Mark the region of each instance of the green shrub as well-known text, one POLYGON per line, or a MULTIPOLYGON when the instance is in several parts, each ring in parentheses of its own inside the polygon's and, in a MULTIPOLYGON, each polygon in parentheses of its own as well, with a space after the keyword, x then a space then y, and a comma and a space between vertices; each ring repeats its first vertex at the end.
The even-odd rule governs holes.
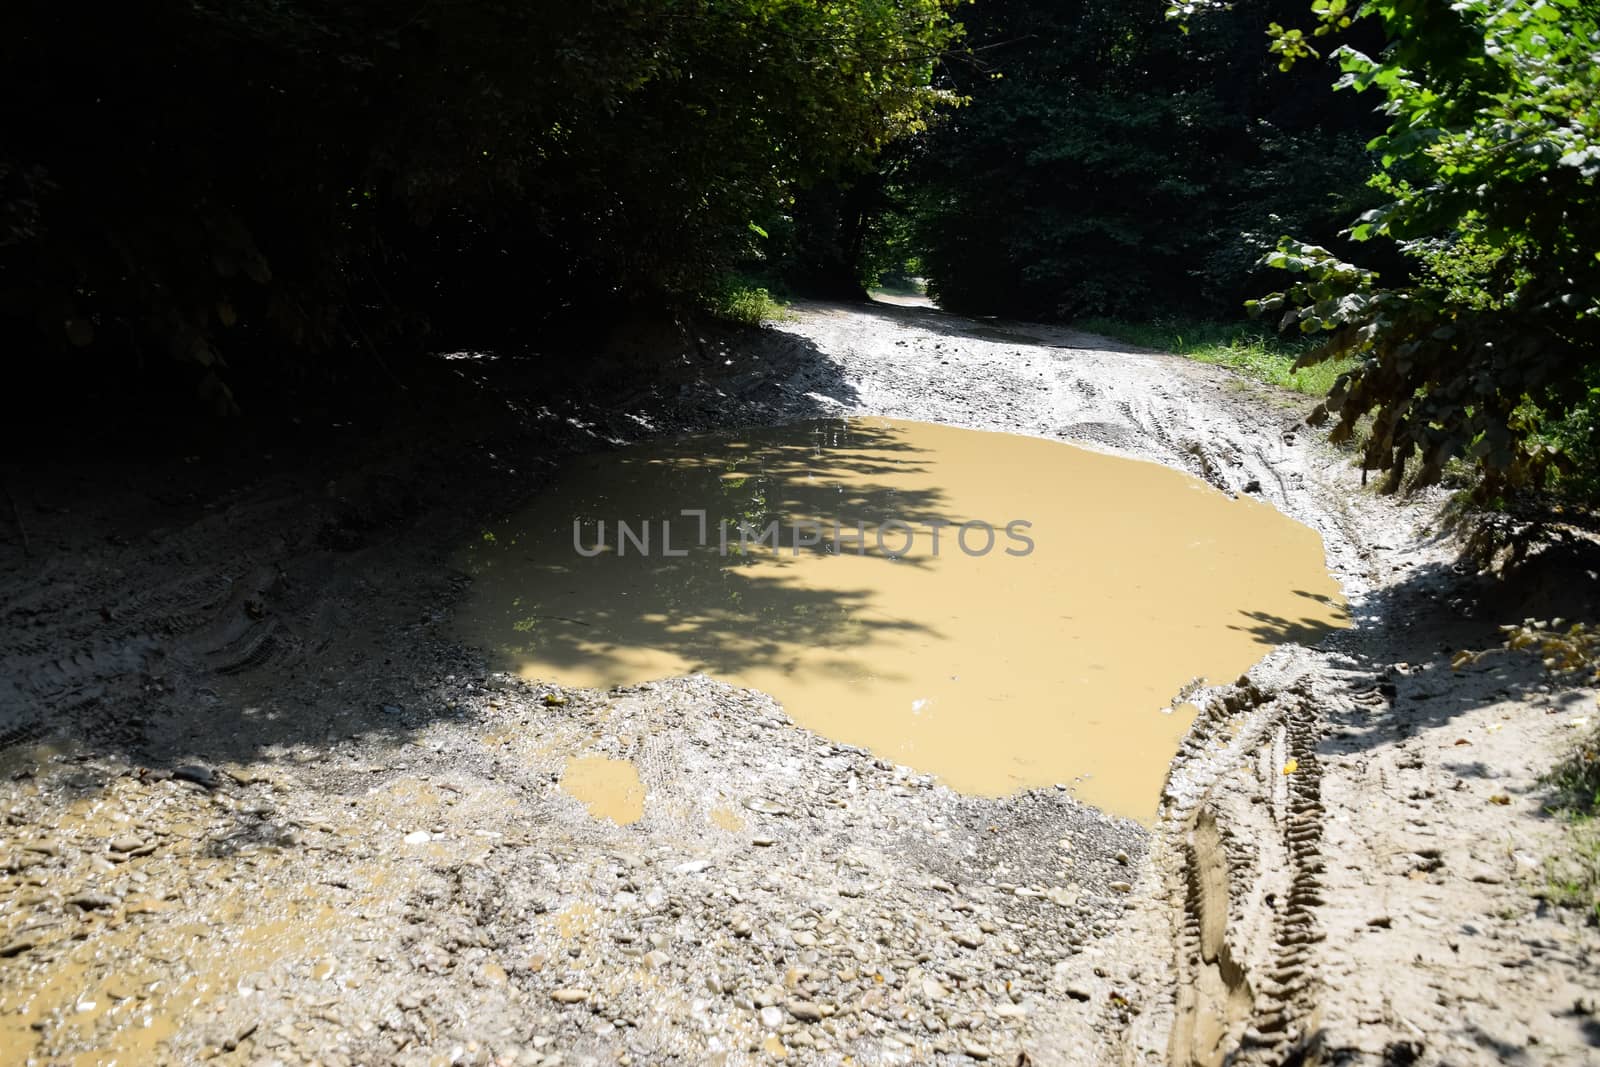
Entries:
POLYGON ((750 325, 759 325, 765 322, 782 319, 788 316, 787 306, 775 298, 768 288, 745 275, 727 274, 721 276, 701 294, 699 302, 705 311, 717 318, 750 325))
MULTIPOLYGON (((1252 302, 1255 311, 1323 342, 1306 359, 1355 359, 1311 421, 1331 421, 1333 441, 1349 440, 1362 419, 1372 419, 1362 466, 1387 473, 1386 490, 1435 482, 1453 459, 1465 459, 1479 472, 1476 498, 1487 503, 1518 489, 1538 490, 1574 470, 1578 452, 1593 446, 1594 379, 1600 347, 1600 57, 1600 9, 1588 0, 1371 0, 1356 7, 1341 0, 1317 0, 1313 34, 1275 24, 1268 29, 1286 70, 1302 57, 1317 57, 1311 38, 1342 35, 1355 22, 1388 38, 1382 50, 1340 46, 1341 86, 1381 96, 1391 129, 1371 143, 1385 169, 1371 183, 1385 202, 1354 220, 1352 238, 1394 240, 1420 269, 1413 280, 1388 278, 1315 245, 1285 238, 1266 263, 1296 274, 1285 289, 1252 302)), ((1203 0, 1184 9, 1219 5, 1203 0)))

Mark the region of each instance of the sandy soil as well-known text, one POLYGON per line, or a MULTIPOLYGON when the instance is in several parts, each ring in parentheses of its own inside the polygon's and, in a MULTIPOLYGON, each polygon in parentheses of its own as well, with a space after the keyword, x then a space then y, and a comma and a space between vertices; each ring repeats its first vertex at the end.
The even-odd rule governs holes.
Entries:
POLYGON ((458 353, 373 427, 318 426, 301 442, 240 454, 30 468, 7 477, 21 527, 0 550, 0 799, 0 1061, 162 1062, 319 1063, 854 1063, 1592 1062, 1600 1045, 1595 929, 1537 895, 1562 829, 1543 816, 1539 780, 1596 700, 1507 655, 1452 672, 1450 654, 1495 643, 1494 624, 1539 613, 1594 617, 1599 584, 1586 548, 1544 554, 1509 590, 1464 569, 1438 518, 1439 497, 1381 501, 1299 421, 1307 402, 1212 369, 1053 327, 965 321, 925 307, 810 305, 772 331, 629 335, 555 379, 547 365, 458 353), (1296 619, 1259 620, 1287 643, 1237 684, 1196 695, 1204 710, 1174 763, 1155 830, 1106 816, 1053 789, 984 801, 797 728, 767 697, 694 676, 609 692, 564 690, 499 675, 451 637, 450 614, 467 580, 445 563, 462 540, 527 499, 562 454, 682 431, 855 411, 1051 437, 1168 463, 1232 492, 1254 492, 1321 533, 1359 625, 1313 649, 1296 645, 1296 619), (631 758, 649 792, 644 820, 625 828, 593 820, 555 781, 573 754, 631 758))

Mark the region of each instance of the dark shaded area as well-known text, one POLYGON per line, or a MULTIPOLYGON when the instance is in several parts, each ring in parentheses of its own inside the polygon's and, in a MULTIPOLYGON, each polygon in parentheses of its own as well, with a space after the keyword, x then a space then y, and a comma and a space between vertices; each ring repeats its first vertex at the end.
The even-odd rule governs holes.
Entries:
POLYGON ((690 429, 757 424, 825 413, 805 392, 854 400, 835 365, 798 337, 726 326, 687 333, 653 328, 618 332, 608 347, 579 360, 529 361, 480 351, 439 355, 420 364, 408 387, 364 420, 303 421, 294 436, 280 420, 245 420, 220 441, 185 436, 183 452, 131 446, 112 463, 97 447, 10 469, 4 483, 17 512, 0 519, 0 748, 61 736, 157 766, 251 758, 267 746, 325 742, 331 702, 346 732, 404 735, 428 719, 452 714, 453 698, 419 696, 444 678, 482 672, 435 627, 465 582, 443 555, 540 489, 563 457, 690 429), (359 694, 330 696, 326 680, 379 675, 382 687, 359 694))
POLYGON ((952 32, 941 0, 899 4, 784 5, 755 0, 686 7, 671 0, 592 4, 415 3, 387 0, 333 6, 311 0, 161 1, 97 11, 94 18, 42 0, 19 0, 0 15, 0 336, 8 353, 9 421, 89 421, 120 403, 162 404, 173 418, 250 408, 302 409, 324 393, 359 395, 391 387, 405 364, 442 345, 582 353, 565 344, 593 318, 691 305, 702 287, 757 247, 755 222, 881 143, 930 106, 926 69, 952 32))
MULTIPOLYGON (((1371 679, 1370 684, 1353 683, 1366 698, 1364 706, 1350 712, 1330 711, 1328 748, 1342 752, 1382 747, 1453 720, 1479 706, 1543 694, 1555 705, 1580 701, 1583 678, 1551 676, 1533 653, 1504 650, 1501 626, 1527 618, 1593 618, 1600 614, 1600 585, 1593 577, 1600 569, 1600 545, 1588 542, 1581 545, 1557 543, 1501 574, 1477 573, 1468 562, 1416 567, 1361 608, 1362 615, 1377 615, 1381 626, 1342 632, 1329 639, 1329 646, 1348 657, 1350 669, 1371 679), (1450 664, 1462 651, 1487 654, 1455 670, 1450 664)), ((1452 772, 1465 776, 1481 776, 1484 769, 1464 752, 1452 772)), ((1545 803, 1558 806, 1553 780, 1539 787, 1545 803)))
POLYGON ((800 192, 791 211, 773 220, 770 253, 762 268, 801 296, 824 300, 865 301, 868 284, 877 274, 868 261, 867 250, 870 228, 891 204, 883 192, 884 177, 878 171, 822 182, 800 192))
MULTIPOLYGON (((1028 0, 998 0, 976 6, 966 21, 973 57, 943 66, 944 84, 970 99, 916 144, 906 173, 920 265, 941 305, 963 312, 1058 320, 1108 314, 1143 322, 1170 315, 1237 319, 1244 301, 1268 287, 1257 261, 1286 233, 1345 249, 1337 233, 1377 197, 1363 185, 1377 167, 1363 146, 1385 127, 1371 100, 1332 90, 1337 64, 1306 60, 1284 74, 1266 48, 1267 24, 1298 25, 1307 13, 1301 0, 1255 0, 1233 5, 1227 16, 1192 20, 1186 30, 1165 17, 1164 4, 1065 4, 1028 0)), ((1371 27, 1356 26, 1354 45, 1377 48, 1371 27)))

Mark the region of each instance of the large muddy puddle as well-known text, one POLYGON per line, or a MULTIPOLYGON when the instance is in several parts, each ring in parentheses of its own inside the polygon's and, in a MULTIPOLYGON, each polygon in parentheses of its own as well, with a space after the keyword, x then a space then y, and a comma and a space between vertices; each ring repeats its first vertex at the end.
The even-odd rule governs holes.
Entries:
POLYGON ((1230 682, 1278 642, 1311 642, 1344 623, 1345 610, 1317 533, 1256 500, 1232 498, 1174 469, 1033 438, 874 418, 810 422, 631 448, 577 459, 529 509, 484 533, 465 555, 476 584, 460 618, 465 634, 524 676, 576 686, 607 687, 697 671, 771 693, 803 726, 929 773, 961 791, 992 796, 1062 782, 1091 804, 1142 819, 1153 817, 1166 768, 1194 712, 1181 697, 1196 682, 1230 682))

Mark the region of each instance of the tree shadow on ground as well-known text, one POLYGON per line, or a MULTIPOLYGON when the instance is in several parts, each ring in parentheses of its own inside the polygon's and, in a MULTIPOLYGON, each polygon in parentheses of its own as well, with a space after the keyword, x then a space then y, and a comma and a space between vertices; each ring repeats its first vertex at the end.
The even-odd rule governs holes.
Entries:
MULTIPOLYGON (((1240 612, 1250 623, 1234 625, 1230 628, 1248 632, 1263 644, 1276 645, 1291 643, 1314 647, 1339 629, 1322 618, 1309 616, 1293 619, 1268 612, 1251 610, 1240 612)), ((1295 595, 1315 600, 1334 609, 1333 614, 1340 619, 1348 619, 1348 609, 1333 602, 1331 598, 1296 589, 1295 595)))
POLYGON ((1332 635, 1327 644, 1346 657, 1345 665, 1354 677, 1368 677, 1370 689, 1385 699, 1373 709, 1331 714, 1338 750, 1353 751, 1391 744, 1398 738, 1447 723, 1479 707, 1536 694, 1554 704, 1579 700, 1577 679, 1550 678, 1534 655, 1501 650, 1504 636, 1499 627, 1529 618, 1600 619, 1600 584, 1592 577, 1600 567, 1600 544, 1562 539, 1539 550, 1517 567, 1499 576, 1478 573, 1468 561, 1411 567, 1404 578, 1363 603, 1360 613, 1380 623, 1332 635), (1488 653, 1475 661, 1452 666, 1460 652, 1488 653))
POLYGON ((438 629, 464 581, 449 552, 537 493, 566 458, 680 433, 828 416, 857 398, 836 364, 804 339, 780 332, 712 324, 690 329, 649 323, 625 326, 589 353, 442 352, 380 403, 240 422, 221 448, 204 432, 145 448, 136 421, 124 427, 128 448, 49 454, 6 471, 5 490, 17 513, 8 525, 0 515, 0 749, 57 737, 92 752, 123 753, 146 766, 247 759, 274 746, 323 741, 335 707, 348 731, 406 737, 430 714, 451 715, 447 704, 418 698, 437 677, 480 668, 438 629), (404 720, 381 709, 403 695, 404 720))
POLYGON ((945 491, 929 484, 928 455, 895 430, 864 421, 808 420, 788 425, 583 457, 572 464, 535 506, 494 527, 468 549, 464 567, 474 578, 474 611, 498 664, 514 668, 531 659, 559 676, 576 668, 619 684, 630 680, 630 654, 667 655, 687 670, 733 676, 760 668, 792 669, 806 650, 806 669, 851 674, 879 642, 894 635, 939 636, 928 623, 909 616, 833 560, 857 555, 871 567, 927 569, 933 558, 925 531, 930 520, 960 524, 969 516, 951 514, 945 491), (892 523, 914 531, 909 541, 892 523))

